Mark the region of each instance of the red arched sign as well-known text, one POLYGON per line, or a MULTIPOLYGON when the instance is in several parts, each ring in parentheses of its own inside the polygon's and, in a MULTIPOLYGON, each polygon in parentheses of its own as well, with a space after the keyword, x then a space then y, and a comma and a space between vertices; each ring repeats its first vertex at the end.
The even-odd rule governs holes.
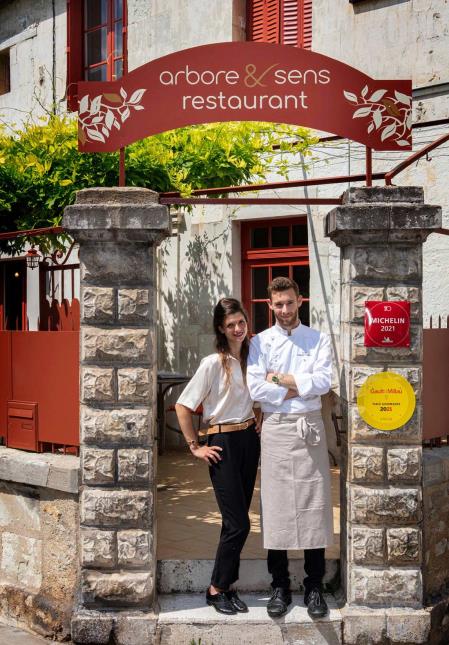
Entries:
POLYGON ((153 134, 193 124, 226 121, 265 121, 299 125, 349 138, 376 150, 411 149, 411 80, 375 80, 348 65, 317 53, 288 46, 246 42, 228 42, 197 47, 177 52, 150 62, 134 70, 119 80, 111 82, 78 82, 79 110, 79 149, 84 152, 100 152, 113 151, 153 134))

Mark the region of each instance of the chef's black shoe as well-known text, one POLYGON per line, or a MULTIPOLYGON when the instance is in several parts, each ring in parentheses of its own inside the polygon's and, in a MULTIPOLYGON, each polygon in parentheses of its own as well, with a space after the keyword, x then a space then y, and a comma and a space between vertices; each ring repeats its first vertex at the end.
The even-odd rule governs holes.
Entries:
POLYGON ((321 590, 319 587, 314 587, 307 592, 306 591, 304 598, 304 602, 307 607, 308 615, 312 618, 321 618, 325 616, 328 612, 328 607, 321 590))
POLYGON ((231 603, 234 609, 238 612, 244 613, 248 612, 248 608, 245 602, 240 599, 235 590, 231 590, 224 592, 227 598, 231 603))
POLYGON ((284 588, 278 587, 279 588, 274 588, 270 599, 267 605, 267 611, 269 616, 273 618, 278 618, 282 616, 287 612, 288 608, 292 601, 291 594, 290 590, 284 588))
POLYGON ((209 593, 209 590, 207 590, 206 595, 206 604, 214 607, 217 612, 229 615, 233 615, 237 613, 237 612, 230 600, 226 597, 225 592, 221 592, 213 595, 209 593))

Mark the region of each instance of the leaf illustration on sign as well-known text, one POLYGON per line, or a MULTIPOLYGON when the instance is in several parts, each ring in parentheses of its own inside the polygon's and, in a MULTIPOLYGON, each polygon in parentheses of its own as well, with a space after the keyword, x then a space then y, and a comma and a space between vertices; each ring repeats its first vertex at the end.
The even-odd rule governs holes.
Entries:
POLYGON ((354 105, 353 119, 370 117, 370 121, 367 126, 368 135, 378 130, 382 142, 391 139, 399 147, 410 146, 408 139, 412 121, 411 106, 411 97, 395 90, 377 89, 370 93, 366 84, 361 91, 359 96, 353 92, 344 90, 343 93, 347 101, 354 105))
POLYGON ((82 139, 104 143, 109 136, 112 128, 120 129, 122 124, 130 118, 132 109, 137 111, 144 110, 144 106, 139 104, 146 90, 147 89, 138 89, 134 91, 129 99, 126 91, 121 87, 118 93, 109 93, 101 94, 95 97, 90 101, 89 95, 83 96, 79 102, 79 119, 80 131, 83 135, 82 139))

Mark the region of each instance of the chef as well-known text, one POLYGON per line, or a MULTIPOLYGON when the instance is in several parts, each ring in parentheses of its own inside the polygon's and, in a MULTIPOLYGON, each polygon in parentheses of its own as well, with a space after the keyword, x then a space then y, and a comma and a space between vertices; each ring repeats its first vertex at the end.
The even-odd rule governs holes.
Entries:
POLYGON ((333 529, 329 463, 325 432, 321 414, 321 396, 329 391, 331 385, 332 367, 330 343, 328 336, 301 324, 298 313, 302 300, 298 285, 287 277, 277 277, 268 286, 269 304, 276 320, 275 325, 254 337, 251 342, 247 372, 247 382, 252 399, 260 403, 264 415, 261 437, 261 501, 264 548, 268 549, 268 569, 272 577, 272 594, 267 606, 268 615, 277 618, 285 614, 291 601, 290 585, 287 549, 303 549, 306 575, 304 601, 312 618, 324 617, 328 610, 322 591, 322 581, 325 571, 325 548, 333 543, 333 529))

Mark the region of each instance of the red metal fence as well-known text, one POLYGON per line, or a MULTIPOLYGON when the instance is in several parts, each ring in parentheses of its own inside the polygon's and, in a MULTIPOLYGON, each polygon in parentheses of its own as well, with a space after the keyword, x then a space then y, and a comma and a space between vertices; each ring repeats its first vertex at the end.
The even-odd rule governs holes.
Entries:
POLYGON ((438 316, 438 320, 430 318, 430 329, 423 329, 423 441, 433 440, 434 445, 438 445, 442 437, 449 436, 449 418, 448 411, 449 389, 449 316, 446 320, 446 327, 443 327, 443 319, 438 316))

